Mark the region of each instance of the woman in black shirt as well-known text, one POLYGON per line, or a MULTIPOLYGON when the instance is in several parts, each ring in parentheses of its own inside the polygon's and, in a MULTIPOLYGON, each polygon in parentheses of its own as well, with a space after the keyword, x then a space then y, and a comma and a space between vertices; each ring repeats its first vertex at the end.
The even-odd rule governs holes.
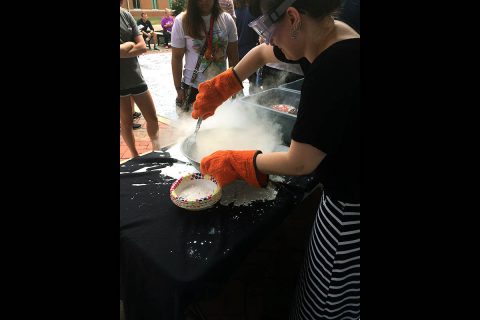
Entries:
POLYGON ((222 186, 240 178, 255 186, 265 186, 268 180, 268 174, 285 175, 304 175, 314 173, 320 177, 324 190, 318 208, 305 256, 305 262, 298 279, 295 299, 290 317, 294 319, 358 319, 360 315, 360 79, 360 35, 346 24, 333 18, 341 4, 341 0, 258 0, 251 3, 251 8, 259 10, 262 15, 251 23, 251 27, 265 39, 266 43, 254 48, 234 67, 200 85, 192 117, 205 119, 214 114, 216 107, 243 87, 240 82, 265 63, 281 61, 300 64, 305 74, 296 122, 292 131, 290 149, 286 152, 263 153, 258 150, 236 151, 226 150, 218 151, 202 159, 200 171, 213 175, 222 186))

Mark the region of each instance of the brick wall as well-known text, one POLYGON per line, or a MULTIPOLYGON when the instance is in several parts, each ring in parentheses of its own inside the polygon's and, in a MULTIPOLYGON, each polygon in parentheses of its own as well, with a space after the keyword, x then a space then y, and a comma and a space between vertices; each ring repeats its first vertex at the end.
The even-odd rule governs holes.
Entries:
POLYGON ((131 10, 129 11, 135 19, 140 19, 141 15, 142 11, 143 12, 147 13, 149 18, 156 17, 163 17, 164 13, 163 10, 155 10, 141 9, 139 10, 131 10))
MULTIPOLYGON (((140 0, 140 9, 134 9, 133 0, 128 0, 124 0, 122 7, 132 10, 150 10, 154 7, 152 5, 152 0, 140 0), (128 1, 128 5, 127 6, 127 1, 128 1)), ((157 8, 162 10, 167 7, 168 7, 168 0, 156 0, 157 2, 157 8)))
POLYGON ((149 17, 163 17, 164 13, 164 9, 168 7, 168 0, 157 0, 157 9, 152 9, 152 0, 140 0, 140 9, 134 9, 133 0, 128 0, 128 5, 127 4, 127 0, 125 0, 122 6, 123 8, 127 9, 129 6, 130 10, 129 11, 135 19, 140 19, 141 15, 141 12, 146 12, 149 17))

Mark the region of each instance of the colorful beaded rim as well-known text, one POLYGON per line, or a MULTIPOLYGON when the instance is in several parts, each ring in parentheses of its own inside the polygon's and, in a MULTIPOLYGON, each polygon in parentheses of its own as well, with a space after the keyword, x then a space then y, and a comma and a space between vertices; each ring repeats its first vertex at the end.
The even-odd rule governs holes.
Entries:
POLYGON ((200 173, 192 173, 184 176, 180 178, 173 183, 170 188, 170 197, 173 202, 178 206, 186 209, 193 210, 199 210, 207 208, 213 205, 220 200, 222 194, 220 186, 213 176, 208 175, 204 175, 200 173), (194 180, 202 180, 207 180, 212 181, 216 186, 213 193, 201 198, 189 199, 176 194, 176 189, 183 183, 187 183, 194 180))

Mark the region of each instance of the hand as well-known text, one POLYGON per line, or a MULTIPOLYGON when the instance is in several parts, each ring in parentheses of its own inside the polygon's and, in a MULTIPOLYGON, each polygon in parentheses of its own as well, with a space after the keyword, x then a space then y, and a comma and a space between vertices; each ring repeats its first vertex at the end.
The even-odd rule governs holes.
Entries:
POLYGON ((185 90, 181 88, 180 88, 178 89, 177 90, 177 94, 176 103, 178 104, 182 104, 185 98, 185 90))
POLYGON ((256 187, 266 187, 269 176, 256 170, 255 163, 256 156, 262 151, 254 150, 242 151, 222 150, 221 151, 217 151, 208 156, 204 157, 201 161, 200 169, 203 174, 210 174, 215 178, 222 187, 229 184, 235 180, 240 178, 244 180, 249 184, 256 187))
POLYGON ((128 42, 125 42, 121 44, 120 43, 120 47, 121 49, 125 49, 130 50, 134 45, 135 47, 135 43, 130 41, 126 41, 128 42))
POLYGON ((243 86, 234 71, 232 67, 223 72, 211 79, 200 83, 198 90, 199 92, 193 105, 192 118, 197 119, 201 116, 205 119, 213 115, 217 107, 225 101, 231 96, 243 88, 243 86))
POLYGON ((120 58, 130 58, 131 56, 130 52, 135 45, 135 43, 129 41, 122 44, 120 44, 120 58))

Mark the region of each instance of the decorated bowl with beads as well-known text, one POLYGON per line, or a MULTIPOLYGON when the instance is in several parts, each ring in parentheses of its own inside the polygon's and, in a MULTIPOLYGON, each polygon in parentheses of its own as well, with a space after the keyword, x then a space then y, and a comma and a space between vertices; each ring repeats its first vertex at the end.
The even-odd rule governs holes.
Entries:
POLYGON ((209 208, 219 201, 222 195, 222 190, 219 184, 212 176, 199 173, 191 173, 183 176, 173 183, 170 188, 170 197, 173 203, 179 207, 189 210, 196 211, 209 208))

